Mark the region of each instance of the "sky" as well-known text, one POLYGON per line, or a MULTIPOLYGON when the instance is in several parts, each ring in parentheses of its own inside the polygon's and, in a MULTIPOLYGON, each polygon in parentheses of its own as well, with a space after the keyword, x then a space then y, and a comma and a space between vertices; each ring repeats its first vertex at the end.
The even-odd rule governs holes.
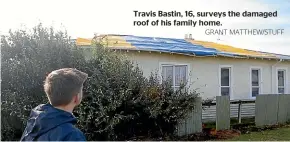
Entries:
MULTIPOLYGON (((105 0, 101 1, 95 0, 16 0, 0 0, 0 14, 1 18, 0 27, 0 34, 7 34, 9 29, 16 30, 23 27, 30 28, 41 22, 46 26, 53 26, 57 29, 63 30, 66 29, 69 35, 73 38, 81 37, 86 38, 92 38, 94 33, 103 34, 119 34, 143 36, 177 38, 184 38, 186 34, 191 34, 194 39, 214 42, 231 45, 236 47, 275 53, 290 55, 290 0, 198 0, 145 0, 142 1, 138 0, 105 0), (278 11, 278 17, 272 18, 247 18, 243 17, 235 18, 199 18, 203 20, 219 20, 224 25, 220 29, 260 28, 275 29, 284 28, 284 34, 273 36, 232 36, 228 35, 224 36, 212 35, 210 36, 205 34, 205 29, 217 27, 163 27, 159 26, 133 27, 133 20, 153 20, 156 18, 148 17, 138 18, 134 17, 134 10, 142 11, 146 12, 151 11, 171 11, 175 10, 183 13, 187 10, 204 12, 226 12, 230 10, 240 12, 248 11, 259 12, 271 12, 278 11)), ((172 21, 172 18, 158 18, 162 20, 168 19, 172 21)), ((180 20, 187 20, 185 17, 180 20)), ((196 18, 194 20, 200 20, 196 18)))

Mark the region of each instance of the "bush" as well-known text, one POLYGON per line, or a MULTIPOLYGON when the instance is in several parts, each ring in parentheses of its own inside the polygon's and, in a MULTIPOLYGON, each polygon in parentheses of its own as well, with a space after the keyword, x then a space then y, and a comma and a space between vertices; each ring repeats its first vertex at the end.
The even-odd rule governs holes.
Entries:
POLYGON ((75 47, 73 43, 71 43, 70 39, 65 32, 54 32, 54 28, 45 28, 40 24, 31 30, 33 31, 19 30, 14 32, 10 31, 10 35, 1 37, 1 57, 2 55, 1 74, 2 79, 1 86, 1 114, 2 112, 1 126, 2 130, 1 135, 2 140, 19 140, 24 128, 28 116, 31 109, 41 103, 46 103, 46 98, 43 89, 43 81, 47 73, 58 68, 69 67, 76 67, 82 64, 82 54, 75 47))
POLYGON ((152 74, 149 79, 143 77, 142 71, 138 67, 134 67, 132 63, 120 57, 117 53, 113 53, 106 49, 100 46, 96 46, 94 55, 88 62, 86 71, 90 77, 87 82, 85 90, 87 95, 76 112, 80 122, 78 126, 85 132, 89 140, 126 140, 141 136, 154 138, 159 137, 164 137, 168 135, 174 135, 175 128, 179 120, 184 118, 188 112, 192 109, 197 93, 195 92, 182 91, 186 87, 182 87, 177 91, 173 91, 171 87, 165 83, 161 84, 157 76, 157 75, 152 74))
POLYGON ((89 77, 84 87, 84 94, 86 94, 82 104, 75 111, 75 115, 79 118, 78 126, 86 135, 88 140, 127 140, 142 136, 156 138, 170 136, 174 135, 176 125, 178 121, 184 118, 188 112, 192 109, 197 93, 188 91, 184 86, 175 92, 167 83, 160 84, 157 76, 153 74, 150 78, 144 78, 142 72, 138 67, 134 67, 132 63, 117 53, 111 52, 99 44, 95 45, 93 57, 86 61, 81 50, 75 47, 68 35, 64 32, 54 32, 54 28, 45 28, 40 24, 34 28, 32 32, 21 30, 14 32, 10 32, 10 36, 2 37, 1 43, 2 67, 2 82, 1 86, 2 92, 1 100, 2 104, 1 110, 2 114, 1 125, 2 129, 1 136, 1 140, 19 140, 22 133, 31 109, 41 103, 46 103, 45 94, 43 90, 43 81, 47 73, 53 70, 66 67, 74 67, 88 73, 89 77))

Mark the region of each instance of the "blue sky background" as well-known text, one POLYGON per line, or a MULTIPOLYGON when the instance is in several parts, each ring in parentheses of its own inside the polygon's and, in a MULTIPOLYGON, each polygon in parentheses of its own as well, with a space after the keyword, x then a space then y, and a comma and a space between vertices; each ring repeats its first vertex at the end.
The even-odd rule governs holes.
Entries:
MULTIPOLYGON (((237 47, 249 49, 290 55, 290 0, 181 0, 177 1, 159 0, 123 0, 125 1, 113 0, 100 1, 94 0, 49 0, 44 1, 34 0, 0 0, 1 5, 0 12, 1 17, 0 28, 0 34, 7 34, 9 29, 30 28, 36 25, 40 21, 47 26, 53 26, 58 29, 67 29, 69 34, 74 38, 79 37, 83 37, 88 38, 92 37, 94 33, 107 34, 127 34, 143 36, 151 36, 175 38, 184 38, 184 35, 191 33, 195 39, 215 42, 232 45, 237 47), (278 18, 224 18, 220 19, 216 18, 203 18, 203 20, 220 20, 224 26, 218 28, 230 29, 235 28, 285 28, 285 34, 281 36, 216 36, 209 36, 204 33, 205 29, 213 27, 150 27, 133 27, 133 21, 138 20, 155 19, 153 18, 135 18, 132 10, 147 11, 154 10, 152 11, 162 10, 167 11, 176 10, 182 12, 186 10, 201 11, 225 11, 232 10, 241 12, 246 11, 267 11, 272 12, 278 10, 278 18)), ((178 20, 188 20, 184 18, 178 20)), ((172 20, 172 18, 166 18, 172 20)))

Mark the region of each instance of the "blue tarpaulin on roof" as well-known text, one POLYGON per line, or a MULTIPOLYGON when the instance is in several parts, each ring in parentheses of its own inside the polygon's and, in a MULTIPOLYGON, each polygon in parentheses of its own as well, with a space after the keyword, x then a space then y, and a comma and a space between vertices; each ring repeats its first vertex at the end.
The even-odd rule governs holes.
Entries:
POLYGON ((184 40, 180 39, 161 38, 143 37, 141 38, 133 36, 124 36, 125 40, 130 43, 138 49, 141 50, 148 50, 148 49, 160 51, 172 52, 183 53, 192 54, 200 56, 213 56, 217 54, 219 52, 215 49, 211 48, 206 48, 200 45, 195 45, 188 42, 184 40))
MULTIPOLYGON (((282 55, 278 54, 255 51, 239 48, 233 47, 228 45, 224 45, 212 42, 200 41, 189 39, 162 38, 158 37, 145 37, 129 35, 104 35, 99 37, 102 39, 106 39, 106 44, 108 47, 118 49, 118 48, 127 49, 143 50, 148 51, 152 51, 169 52, 178 53, 190 55, 203 56, 223 56, 237 58, 247 58, 249 57, 260 58, 279 59, 290 60, 290 55, 282 55)), ((76 43, 79 45, 90 45, 92 40, 87 39, 79 38, 76 43)))

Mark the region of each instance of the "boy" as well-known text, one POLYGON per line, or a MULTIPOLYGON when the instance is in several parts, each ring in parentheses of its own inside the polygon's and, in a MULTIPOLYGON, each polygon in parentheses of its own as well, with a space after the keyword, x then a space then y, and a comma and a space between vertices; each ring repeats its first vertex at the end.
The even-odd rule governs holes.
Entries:
POLYGON ((81 102, 83 94, 82 93, 83 85, 86 80, 88 76, 87 74, 75 69, 69 68, 64 68, 51 72, 46 78, 44 84, 44 89, 50 104, 43 104, 38 106, 32 110, 24 132, 22 136, 21 141, 86 141, 84 134, 78 129, 73 125, 76 123, 76 119, 72 113, 75 107, 79 105, 81 102))

